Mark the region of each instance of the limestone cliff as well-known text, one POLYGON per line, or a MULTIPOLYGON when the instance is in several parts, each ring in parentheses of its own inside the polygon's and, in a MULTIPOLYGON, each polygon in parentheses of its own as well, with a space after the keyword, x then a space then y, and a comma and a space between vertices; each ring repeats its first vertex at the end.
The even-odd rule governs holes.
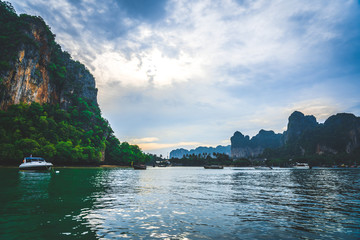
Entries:
POLYGON ((4 28, 1 33, 2 36, 1 47, 0 86, 0 109, 7 109, 8 105, 33 102, 44 103, 59 104, 63 108, 67 108, 71 103, 71 97, 76 96, 85 99, 95 105, 97 105, 97 90, 95 87, 95 80, 88 70, 81 64, 71 59, 69 54, 62 51, 60 46, 55 41, 55 37, 51 32, 49 28, 41 18, 25 15, 18 16, 13 12, 1 9, 0 25, 4 28))
POLYGON ((272 153, 284 156, 282 157, 292 157, 297 156, 330 154, 334 155, 339 154, 352 154, 356 156, 360 154, 360 118, 348 113, 342 113, 331 116, 322 124, 319 124, 313 115, 305 116, 302 112, 295 111, 290 115, 286 131, 282 134, 276 134, 272 131, 267 131, 261 130, 257 135, 250 139, 249 136, 245 136, 237 131, 231 138, 231 156, 237 158, 246 157, 255 157, 262 154, 265 149, 278 149, 272 153))
POLYGON ((316 142, 316 151, 318 154, 329 153, 335 154, 339 152, 348 153, 346 154, 352 153, 357 150, 359 150, 360 144, 360 118, 352 114, 345 113, 341 113, 330 117, 326 120, 321 128, 317 129, 313 137, 316 142))
POLYGON ((263 153, 264 149, 269 148, 277 148, 282 146, 282 134, 276 134, 272 131, 260 130, 257 135, 250 139, 249 136, 245 136, 241 133, 237 131, 231 138, 231 156, 235 158, 241 158, 256 157, 263 153))
POLYGON ((290 116, 288 120, 287 131, 284 133, 285 143, 293 141, 296 141, 304 132, 313 130, 314 129, 318 126, 318 123, 315 117, 311 115, 306 116, 302 113, 298 111, 294 111, 290 116))

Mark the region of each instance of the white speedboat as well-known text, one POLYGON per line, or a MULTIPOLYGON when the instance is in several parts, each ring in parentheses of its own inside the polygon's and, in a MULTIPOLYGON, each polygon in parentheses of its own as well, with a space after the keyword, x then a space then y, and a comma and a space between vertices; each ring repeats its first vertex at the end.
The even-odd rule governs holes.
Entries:
POLYGON ((37 170, 48 171, 52 169, 53 164, 45 161, 45 159, 40 157, 25 157, 22 164, 19 166, 19 170, 37 170))
POLYGON ((293 168, 298 169, 310 169, 310 166, 306 163, 298 163, 297 161, 296 165, 293 166, 293 168))
POLYGON ((254 169, 259 170, 272 170, 273 168, 272 167, 264 166, 258 166, 254 167, 254 169))

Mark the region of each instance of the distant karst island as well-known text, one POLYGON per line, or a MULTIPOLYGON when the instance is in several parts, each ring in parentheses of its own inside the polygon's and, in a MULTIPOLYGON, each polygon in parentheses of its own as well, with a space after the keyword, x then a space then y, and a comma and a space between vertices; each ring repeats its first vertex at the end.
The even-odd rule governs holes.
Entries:
POLYGON ((323 123, 318 123, 315 117, 311 115, 305 115, 298 111, 294 111, 288 119, 287 130, 282 133, 276 133, 271 130, 268 131, 261 129, 257 135, 253 137, 245 136, 237 130, 231 138, 231 146, 224 147, 220 146, 215 148, 207 147, 199 147, 189 151, 185 149, 177 149, 170 152, 170 158, 191 158, 212 157, 218 154, 228 154, 233 161, 243 165, 251 165, 250 159, 255 159, 263 162, 266 160, 268 164, 280 166, 286 166, 297 161, 304 161, 309 162, 313 165, 318 166, 345 165, 349 166, 358 164, 360 155, 360 118, 350 113, 341 113, 331 116, 323 123))

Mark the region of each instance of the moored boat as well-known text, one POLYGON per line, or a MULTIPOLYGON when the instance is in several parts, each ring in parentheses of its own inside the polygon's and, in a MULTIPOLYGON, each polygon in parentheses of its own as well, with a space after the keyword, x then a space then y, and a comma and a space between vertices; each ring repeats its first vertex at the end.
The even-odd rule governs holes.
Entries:
POLYGON ((207 169, 222 169, 225 168, 221 165, 205 165, 204 168, 207 169))
POLYGON ((133 165, 133 168, 136 170, 146 170, 147 166, 146 168, 146 165, 140 164, 138 165, 133 165))
POLYGON ((35 157, 29 156, 31 157, 25 157, 22 164, 19 166, 19 170, 33 170, 44 171, 48 171, 52 169, 53 164, 49 162, 46 162, 44 158, 40 157, 35 157))
POLYGON ((308 163, 298 163, 297 161, 296 165, 293 166, 293 168, 298 169, 310 169, 310 165, 309 167, 308 163))

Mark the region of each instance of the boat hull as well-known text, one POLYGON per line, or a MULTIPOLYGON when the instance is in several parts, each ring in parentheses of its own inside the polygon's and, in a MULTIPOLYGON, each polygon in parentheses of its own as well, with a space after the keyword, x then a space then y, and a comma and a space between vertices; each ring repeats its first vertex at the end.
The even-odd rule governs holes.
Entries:
POLYGON ((19 169, 20 170, 30 170, 35 171, 33 170, 38 171, 50 171, 52 167, 52 165, 45 165, 29 166, 21 166, 20 164, 19 169))
POLYGON ((292 167, 295 169, 310 169, 311 167, 306 163, 296 163, 296 165, 292 167))
POLYGON ((146 170, 147 166, 146 168, 146 165, 135 165, 132 167, 136 170, 146 170))
POLYGON ((25 157, 22 164, 19 166, 19 170, 24 170, 41 171, 50 171, 53 165, 52 163, 47 162, 41 157, 35 157, 29 156, 31 157, 25 157))
POLYGON ((310 169, 310 167, 308 166, 303 166, 305 167, 301 166, 295 166, 292 168, 297 169, 310 169))

